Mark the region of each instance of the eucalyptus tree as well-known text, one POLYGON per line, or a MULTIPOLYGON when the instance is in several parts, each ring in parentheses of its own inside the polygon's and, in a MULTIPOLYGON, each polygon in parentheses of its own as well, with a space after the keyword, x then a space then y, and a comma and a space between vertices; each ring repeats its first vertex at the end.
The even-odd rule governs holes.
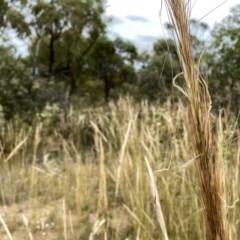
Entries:
POLYGON ((87 55, 95 43, 99 36, 105 33, 105 21, 103 16, 105 7, 105 0, 34 0, 8 1, 6 0, 1 2, 2 7, 0 13, 0 27, 4 30, 14 30, 19 38, 25 38, 29 39, 29 50, 31 57, 32 64, 34 69, 33 73, 36 74, 37 70, 40 72, 41 76, 45 77, 49 80, 59 80, 59 77, 65 76, 66 84, 72 93, 77 90, 79 76, 81 72, 84 60, 87 55))
POLYGON ((215 25, 214 29, 212 33, 213 42, 209 56, 208 62, 210 69, 211 79, 210 83, 213 90, 214 99, 217 99, 217 104, 221 103, 225 107, 228 103, 235 110, 238 112, 239 108, 240 94, 240 37, 239 33, 240 25, 240 4, 238 4, 230 10, 230 14, 219 23, 215 25))
POLYGON ((40 49, 37 57, 41 68, 41 72, 49 78, 54 77, 55 79, 64 78, 67 84, 70 89, 70 93, 74 93, 78 86, 78 80, 80 80, 85 58, 97 40, 105 31, 105 24, 103 20, 104 6, 103 0, 90 0, 86 1, 82 0, 73 0, 45 1, 38 1, 31 6, 32 19, 30 25, 35 30, 36 37, 33 42, 32 48, 36 53, 40 49))
POLYGON ((17 1, 5 0, 1 0, 0 3, 0 29, 3 33, 5 31, 15 30, 17 34, 17 36, 21 37, 25 37, 30 34, 29 24, 25 21, 25 16, 22 11, 27 1, 23 0, 17 1))
MULTIPOLYGON (((104 14, 105 4, 104 0, 20 0, 16 1, 8 0, 0 0, 0 29, 1 33, 0 40, 0 44, 4 42, 2 36, 14 33, 14 38, 24 40, 28 45, 29 51, 25 53, 26 57, 23 59, 16 58, 18 51, 13 52, 13 48, 1 47, 0 72, 0 86, 2 94, 0 104, 8 106, 9 114, 15 112, 14 107, 18 106, 16 97, 20 98, 24 100, 24 93, 26 94, 25 99, 34 109, 36 105, 36 95, 52 97, 49 93, 49 89, 57 83, 63 83, 63 90, 72 93, 76 92, 79 86, 85 78, 83 72, 87 56, 99 37, 105 34, 105 23, 104 14), (35 78, 39 72, 39 81, 36 81, 31 77, 32 73, 35 78), (35 86, 41 84, 41 89, 35 86)), ((20 104, 20 107, 29 106, 28 104, 20 104)))
POLYGON ((111 40, 106 37, 101 37, 96 43, 90 52, 87 64, 87 71, 91 74, 91 78, 102 81, 103 83, 103 89, 105 101, 108 101, 109 99, 111 89, 117 88, 121 93, 121 87, 125 86, 125 91, 130 90, 131 86, 136 84, 137 76, 135 71, 134 64, 137 58, 138 54, 137 50, 134 44, 129 41, 125 41, 119 38, 111 40))
POLYGON ((172 95, 174 89, 172 83, 173 79, 177 74, 181 72, 180 66, 175 45, 174 41, 171 39, 160 39, 154 44, 152 54, 144 56, 145 62, 144 61, 143 66, 139 71, 139 86, 142 94, 149 98, 153 100, 159 99, 164 102, 165 100, 172 95))

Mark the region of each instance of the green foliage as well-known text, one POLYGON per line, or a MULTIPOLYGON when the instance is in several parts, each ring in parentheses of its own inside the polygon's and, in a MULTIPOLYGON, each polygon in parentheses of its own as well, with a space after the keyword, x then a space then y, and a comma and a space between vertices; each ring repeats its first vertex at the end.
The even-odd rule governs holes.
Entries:
POLYGON ((38 1, 30 7, 33 17, 31 24, 34 26, 37 36, 32 43, 31 47, 32 56, 36 61, 41 74, 49 79, 52 78, 57 81, 64 81, 71 94, 76 92, 84 79, 83 68, 85 60, 89 52, 100 35, 104 33, 105 28, 105 24, 102 19, 102 14, 105 12, 103 7, 104 3, 102 0, 92 1, 67 0, 55 2, 38 1))
POLYGON ((27 23, 25 19, 25 14, 21 10, 21 5, 25 5, 25 1, 20 1, 20 2, 1 0, 0 3, 0 28, 2 31, 11 29, 15 31, 19 37, 25 37, 29 35, 30 33, 30 27, 28 23, 27 23))
POLYGON ((13 8, 9 8, 9 9, 6 14, 6 19, 7 17, 9 27, 17 31, 18 36, 23 37, 30 34, 30 26, 25 22, 25 18, 23 14, 22 14, 17 10, 13 8))
MULTIPOLYGON (((58 101, 64 102, 64 96, 62 90, 72 93, 80 93, 80 87, 84 90, 90 81, 98 83, 90 89, 104 89, 100 87, 98 79, 93 79, 94 72, 86 71, 86 64, 90 62, 87 58, 91 50, 100 36, 105 34, 105 24, 103 20, 104 6, 104 0, 86 1, 73 0, 53 1, 46 1, 42 0, 34 1, 21 1, 0 1, 0 30, 7 34, 9 30, 14 31, 19 38, 27 37, 30 43, 29 48, 30 55, 23 60, 17 59, 11 51, 12 49, 1 48, 0 85, 1 96, 0 97, 0 103, 3 108, 4 114, 7 119, 13 118, 17 114, 31 119, 31 114, 37 111, 41 111, 47 102, 51 103, 58 101), (47 81, 43 81, 44 77, 47 81)), ((124 68, 123 74, 126 72, 126 68, 124 68)))
POLYGON ((139 72, 139 81, 141 93, 146 96, 153 100, 158 99, 165 101, 173 92, 172 82, 175 75, 181 72, 181 71, 174 42, 170 39, 161 39, 154 44, 153 50, 153 54, 147 58, 143 56, 146 60, 143 64, 142 68, 139 72))
POLYGON ((8 7, 7 3, 5 2, 7 1, 1 0, 0 1, 0 28, 1 30, 5 23, 5 15, 7 11, 8 7))
POLYGON ((23 119, 25 122, 32 123, 35 113, 42 111, 47 103, 51 104, 57 102, 62 107, 64 107, 64 101, 65 97, 63 91, 61 91, 61 86, 52 86, 39 79, 37 80, 32 78, 30 69, 28 67, 27 61, 19 58, 14 57, 13 47, 0 47, 1 60, 0 61, 0 103, 3 113, 4 117, 9 120, 17 116, 23 119))
POLYGON ((135 46, 130 42, 125 42, 118 38, 113 41, 108 39, 104 37, 105 38, 99 38, 89 54, 87 66, 87 70, 90 74, 93 79, 98 79, 104 82, 104 92, 105 100, 108 101, 110 94, 110 90, 113 88, 122 86, 124 84, 132 84, 136 83, 137 77, 133 65, 135 60, 137 56, 137 50, 135 46))
POLYGON ((14 58, 11 52, 12 48, 5 48, 1 47, 0 50, 1 57, 0 66, 0 104, 3 108, 3 111, 5 118, 10 119, 16 114, 20 115, 26 119, 29 117, 29 114, 36 110, 35 99, 37 96, 34 89, 33 90, 33 85, 28 73, 22 61, 14 58))
MULTIPOLYGON (((138 99, 145 97, 152 100, 159 100, 163 102, 170 96, 174 101, 178 96, 178 91, 174 88, 172 83, 173 79, 181 70, 174 42, 171 37, 167 39, 161 39, 155 43, 151 53, 145 52, 140 53, 134 44, 121 38, 111 39, 106 35, 106 27, 107 21, 104 15, 106 4, 105 0, 73 0, 49 1, 45 0, 29 1, 24 0, 18 1, 0 0, 0 23, 1 41, 6 43, 5 37, 9 31, 16 33, 16 37, 27 40, 29 52, 25 59, 18 59, 12 48, 0 47, 0 104, 3 108, 4 114, 7 119, 13 118, 16 114, 30 121, 35 112, 41 112, 47 103, 51 104, 57 103, 60 108, 65 106, 68 100, 72 102, 97 103, 124 95, 131 95, 138 99), (69 94, 71 98, 65 98, 69 94)), ((201 74, 208 68, 210 88, 212 92, 214 103, 226 106, 231 99, 231 105, 236 111, 240 95, 240 58, 239 18, 240 4, 231 10, 231 14, 215 27, 212 33, 213 45, 202 57, 202 53, 206 47, 205 37, 208 32, 208 24, 191 19, 191 37, 193 48, 193 55, 196 61, 201 60, 201 74)), ((166 23, 166 28, 170 31, 173 27, 166 23)), ((181 86, 181 78, 177 81, 181 86)))
POLYGON ((210 52, 208 60, 211 72, 211 79, 210 83, 213 90, 214 98, 216 103, 225 106, 228 104, 235 110, 238 112, 239 108, 238 103, 240 99, 240 39, 239 35, 240 21, 240 4, 237 4, 231 11, 230 15, 225 18, 222 22, 216 25, 212 34, 213 36, 213 45, 210 52))

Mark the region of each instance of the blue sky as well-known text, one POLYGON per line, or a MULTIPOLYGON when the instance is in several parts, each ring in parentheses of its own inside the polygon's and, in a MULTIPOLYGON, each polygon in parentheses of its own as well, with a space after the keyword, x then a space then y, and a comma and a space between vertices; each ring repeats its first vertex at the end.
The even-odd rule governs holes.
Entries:
MULTIPOLYGON (((163 30, 163 24, 168 21, 166 12, 163 7, 161 12, 161 16, 159 16, 161 5, 161 0, 108 0, 107 15, 113 16, 113 22, 109 27, 109 31, 112 36, 120 36, 124 38, 132 41, 137 44, 138 47, 150 49, 154 41, 163 36, 167 34, 163 30)), ((223 18, 229 14, 230 8, 239 3, 239 0, 226 0, 228 1, 220 0, 192 0, 192 18, 201 19, 209 24, 212 29, 216 22, 220 22, 223 18)))

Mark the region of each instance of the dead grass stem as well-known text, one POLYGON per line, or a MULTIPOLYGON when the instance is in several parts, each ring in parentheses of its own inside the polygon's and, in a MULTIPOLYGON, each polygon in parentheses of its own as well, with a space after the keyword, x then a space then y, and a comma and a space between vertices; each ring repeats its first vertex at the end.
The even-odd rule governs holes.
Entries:
POLYGON ((174 34, 179 57, 182 68, 185 81, 184 82, 181 90, 188 99, 189 107, 188 117, 189 123, 189 130, 191 138, 189 138, 189 142, 193 142, 195 154, 200 157, 195 161, 196 163, 201 190, 201 194, 203 203, 206 220, 207 238, 209 240, 227 240, 231 239, 230 233, 228 228, 228 224, 226 211, 226 207, 224 203, 225 199, 225 175, 223 170, 224 166, 221 150, 221 130, 218 126, 222 123, 220 118, 216 132, 213 131, 213 123, 210 116, 211 104, 211 98, 208 89, 207 83, 199 75, 198 67, 195 62, 192 53, 191 37, 189 20, 191 11, 191 1, 183 0, 166 0, 165 2, 167 7, 169 18, 174 27, 174 34))

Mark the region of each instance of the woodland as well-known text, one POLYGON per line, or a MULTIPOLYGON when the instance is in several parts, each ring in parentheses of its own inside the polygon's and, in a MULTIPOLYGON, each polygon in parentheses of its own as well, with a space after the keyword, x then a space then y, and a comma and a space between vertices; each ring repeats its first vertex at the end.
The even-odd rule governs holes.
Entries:
MULTIPOLYGON (((32 117, 43 110, 46 106, 55 104, 61 109, 67 108, 71 105, 93 106, 106 103, 111 99, 115 100, 122 96, 131 96, 137 101, 145 99, 162 103, 170 99, 174 102, 179 96, 179 92, 173 85, 173 79, 181 70, 175 44, 171 33, 172 27, 168 22, 164 26, 169 33, 167 37, 161 38, 154 43, 151 50, 140 50, 130 41, 125 38, 118 37, 113 39, 108 36, 107 28, 113 19, 105 14, 106 4, 105 0, 87 1, 71 0, 53 1, 5 1, 0 3, 1 58, 0 69, 0 102, 4 118, 9 119, 17 116, 29 122, 32 117), (28 45, 28 51, 22 56, 12 42, 9 33, 14 33, 16 38, 25 39, 28 45)), ((212 95, 213 105, 217 111, 223 107, 227 107, 238 113, 239 109, 238 105, 240 94, 239 54, 240 50, 239 27, 240 5, 236 5, 227 16, 212 29, 205 23, 191 18, 191 35, 194 57, 199 63, 201 74, 208 79, 209 88, 212 95)))

